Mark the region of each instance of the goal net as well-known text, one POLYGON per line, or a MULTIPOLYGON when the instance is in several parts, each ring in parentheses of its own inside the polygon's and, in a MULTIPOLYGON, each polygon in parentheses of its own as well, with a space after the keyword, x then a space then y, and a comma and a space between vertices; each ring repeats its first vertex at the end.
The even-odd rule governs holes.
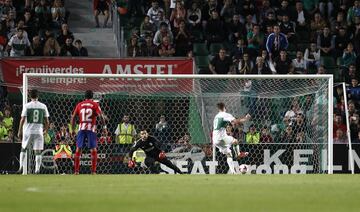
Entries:
MULTIPOLYGON (((108 118, 108 135, 104 134, 100 125, 97 130, 98 142, 98 163, 97 172, 101 174, 134 173, 149 173, 148 169, 144 164, 144 152, 136 151, 133 156, 138 165, 133 169, 127 167, 127 154, 132 144, 119 143, 121 136, 129 136, 131 141, 138 139, 136 134, 145 129, 158 138, 169 159, 175 163, 181 170, 189 173, 224 174, 229 172, 225 156, 213 147, 211 139, 213 120, 218 111, 215 104, 222 102, 226 105, 226 111, 236 117, 241 117, 250 114, 251 118, 248 122, 235 126, 228 125, 227 133, 239 141, 240 150, 250 152, 247 157, 239 159, 234 157, 234 162, 237 172, 239 165, 246 164, 248 168, 247 173, 260 174, 281 173, 332 173, 332 89, 332 76, 328 75, 261 76, 251 75, 227 75, 221 76, 207 75, 128 75, 92 74, 24 74, 23 101, 27 102, 30 89, 37 89, 40 93, 40 100, 49 107, 51 128, 45 139, 46 147, 43 153, 42 173, 73 173, 73 162, 71 153, 54 158, 60 144, 68 144, 73 154, 75 150, 75 141, 71 139, 69 123, 71 114, 77 103, 84 99, 85 91, 91 89, 95 94, 95 98, 108 118), (133 132, 121 130, 124 116, 128 116, 133 132), (119 126, 121 133, 116 136, 115 131, 119 126)), ((90 173, 91 160, 89 150, 84 149, 81 159, 81 173, 90 173)), ((29 154, 28 172, 33 172, 34 156, 29 154)), ((159 164, 159 170, 168 173, 172 173, 171 169, 159 164)))

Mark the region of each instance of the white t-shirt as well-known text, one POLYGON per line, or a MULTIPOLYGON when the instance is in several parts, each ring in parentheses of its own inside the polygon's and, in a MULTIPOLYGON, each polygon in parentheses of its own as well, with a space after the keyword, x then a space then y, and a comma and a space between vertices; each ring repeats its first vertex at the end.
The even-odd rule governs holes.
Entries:
POLYGON ((8 45, 13 48, 11 48, 10 55, 12 57, 24 56, 25 54, 25 49, 30 46, 30 43, 27 37, 23 36, 20 40, 16 34, 10 38, 8 45))
POLYGON ((224 112, 219 112, 215 117, 213 123, 213 136, 215 136, 222 137, 226 135, 226 127, 228 124, 229 123, 235 119, 234 116, 228 113, 224 112))
POLYGON ((21 115, 22 117, 26 117, 26 118, 23 130, 24 134, 42 134, 43 132, 44 121, 45 117, 49 117, 49 113, 46 105, 38 101, 32 101, 24 105, 21 115))

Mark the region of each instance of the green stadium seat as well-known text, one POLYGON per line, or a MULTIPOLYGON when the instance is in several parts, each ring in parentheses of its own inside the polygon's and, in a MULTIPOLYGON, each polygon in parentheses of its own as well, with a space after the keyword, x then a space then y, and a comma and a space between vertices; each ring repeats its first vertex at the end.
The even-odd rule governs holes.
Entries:
POLYGON ((207 68, 209 64, 209 59, 207 55, 205 56, 195 56, 195 63, 198 68, 207 68))
POLYGON ((209 49, 210 49, 210 53, 211 55, 215 55, 218 54, 220 49, 223 48, 223 44, 221 43, 211 43, 209 49))
POLYGON ((209 53, 207 49, 207 47, 205 43, 194 43, 193 46, 193 52, 195 56, 207 56, 209 53))
POLYGON ((326 67, 327 69, 336 67, 336 64, 334 58, 330 56, 323 56, 320 58, 320 62, 323 66, 324 64, 325 69, 326 67))

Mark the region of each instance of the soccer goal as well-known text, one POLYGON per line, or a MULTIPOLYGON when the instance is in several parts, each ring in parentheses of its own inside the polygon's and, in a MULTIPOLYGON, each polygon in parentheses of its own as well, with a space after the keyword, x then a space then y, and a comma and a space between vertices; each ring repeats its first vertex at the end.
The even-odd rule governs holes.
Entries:
MULTIPOLYGON (((47 149, 53 149, 59 141, 69 144, 74 152, 75 142, 68 136, 55 136, 64 127, 68 133, 70 117, 76 103, 84 99, 84 91, 91 89, 95 94, 95 98, 108 118, 109 135, 103 134, 99 125, 98 130, 98 144, 98 174, 135 173, 144 173, 149 172, 143 163, 144 155, 140 151, 133 156, 138 164, 135 169, 128 168, 126 155, 131 145, 118 143, 119 138, 114 135, 115 129, 121 124, 124 115, 128 115, 137 133, 142 129, 146 129, 159 140, 169 159, 184 171, 191 173, 203 173, 207 174, 228 173, 228 168, 225 157, 213 147, 211 139, 213 120, 217 112, 216 103, 223 102, 226 106, 227 112, 236 117, 251 115, 251 119, 243 124, 227 127, 227 133, 237 139, 240 144, 240 150, 250 152, 246 158, 233 158, 238 171, 241 164, 247 164, 247 173, 267 174, 308 173, 333 173, 333 144, 332 140, 333 130, 333 75, 127 75, 105 74, 42 74, 28 73, 23 75, 23 102, 27 103, 29 90, 36 89, 40 91, 40 100, 47 105, 50 113, 50 121, 53 125, 53 134, 48 137, 47 149), (160 117, 167 123, 159 125, 160 117)), ((43 164, 43 172, 54 167, 60 171, 71 173, 72 160, 68 163, 43 164)), ((81 160, 81 173, 90 173, 91 160, 89 152, 84 151, 81 160)), ((29 155, 29 172, 33 171, 33 156, 29 155)), ((159 170, 172 173, 167 168, 159 165, 159 170)))

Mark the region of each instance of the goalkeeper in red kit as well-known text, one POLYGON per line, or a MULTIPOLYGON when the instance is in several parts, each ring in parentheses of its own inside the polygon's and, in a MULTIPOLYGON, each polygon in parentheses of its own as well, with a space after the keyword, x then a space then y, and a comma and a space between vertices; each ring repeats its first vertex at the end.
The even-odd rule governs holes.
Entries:
MULTIPOLYGON (((166 157, 164 152, 160 149, 158 140, 154 137, 149 135, 147 131, 143 129, 140 133, 140 138, 139 140, 135 142, 134 146, 130 149, 129 156, 131 158, 133 154, 136 150, 140 148, 141 149, 145 152, 146 156, 144 163, 150 169, 151 173, 158 174, 159 172, 156 167, 155 165, 155 161, 157 161, 167 166, 172 169, 177 173, 182 174, 181 170, 176 166, 169 160, 166 157)), ((128 166, 132 168, 135 167, 135 161, 131 159, 128 164, 128 166)))

